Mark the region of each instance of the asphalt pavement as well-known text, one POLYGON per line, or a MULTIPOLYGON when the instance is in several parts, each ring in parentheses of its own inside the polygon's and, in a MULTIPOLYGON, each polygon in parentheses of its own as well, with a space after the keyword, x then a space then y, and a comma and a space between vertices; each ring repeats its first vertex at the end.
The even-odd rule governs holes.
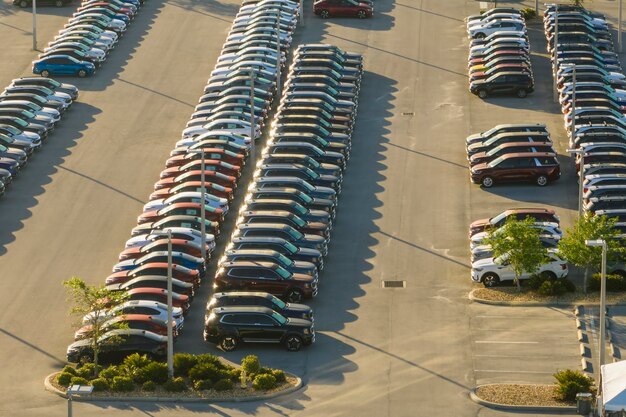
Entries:
MULTIPOLYGON (((545 122, 564 153, 562 118, 551 97, 545 41, 533 53, 537 91, 527 99, 501 98, 482 101, 467 92, 465 16, 478 12, 478 2, 462 0, 376 0, 375 16, 369 20, 335 19, 324 21, 311 15, 311 0, 307 0, 305 24, 298 27, 295 42, 327 42, 364 55, 364 74, 352 155, 344 181, 330 252, 321 280, 320 294, 315 301, 317 344, 296 354, 264 346, 247 347, 225 356, 235 362, 248 353, 258 353, 262 362, 300 375, 306 384, 302 391, 263 403, 181 404, 108 403, 74 404, 75 416, 168 416, 172 415, 259 416, 501 416, 505 413, 482 408, 469 400, 468 393, 478 379, 472 345, 479 337, 476 320, 484 307, 472 306, 466 298, 470 288, 467 227, 471 220, 495 214, 506 207, 546 205, 557 209, 566 226, 574 217, 576 181, 566 171, 561 181, 542 189, 531 186, 502 186, 486 191, 470 183, 463 145, 465 136, 500 123, 545 122), (382 289, 382 280, 406 280, 404 289, 382 289)), ((43 391, 43 377, 61 367, 73 330, 61 281, 75 275, 98 284, 108 275, 170 151, 180 134, 215 62, 239 3, 235 1, 149 0, 95 78, 75 81, 82 95, 47 144, 0 202, 0 272, 5 281, 0 301, 0 416, 65 416, 66 401, 43 391)), ((23 44, 11 65, 11 51, 0 47, 0 83, 29 72, 32 57, 21 50, 29 47, 25 33, 30 15, 5 4, 0 30, 23 44)), ((214 347, 203 345, 200 333, 186 332, 178 345, 188 351, 220 353, 214 347)), ((198 326, 204 306, 195 302, 187 330, 198 326)), ((48 38, 62 25, 64 18, 49 19, 48 38)), ((543 40, 540 29, 531 29, 531 43, 543 40)), ((595 0, 591 7, 613 7, 609 1, 595 0)), ((535 2, 511 2, 518 8, 535 2)))

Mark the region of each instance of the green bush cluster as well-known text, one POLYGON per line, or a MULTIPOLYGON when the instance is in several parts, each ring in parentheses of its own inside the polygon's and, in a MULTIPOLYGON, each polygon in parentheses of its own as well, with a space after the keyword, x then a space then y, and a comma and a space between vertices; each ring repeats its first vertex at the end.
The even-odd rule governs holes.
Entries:
POLYGON ((212 381, 208 380, 199 380, 194 382, 194 389, 198 390, 199 391, 212 389, 213 385, 212 381))
POLYGON ((233 382, 229 379, 221 379, 214 384, 213 388, 217 391, 224 391, 231 390, 233 387, 233 382))
POLYGON ((88 385, 89 383, 89 381, 85 378, 78 376, 73 376, 71 379, 69 386, 70 385, 88 385))
POLYGON ((178 353, 173 356, 174 376, 182 376, 186 377, 191 369, 198 363, 198 356, 192 354, 184 353, 178 353))
POLYGON ((70 386, 71 380, 75 375, 68 372, 61 372, 61 373, 57 375, 56 379, 58 384, 64 387, 70 386))
POLYGON ((242 359, 241 364, 242 369, 250 376, 258 373, 261 368, 260 361, 256 355, 248 355, 242 359))
POLYGON ((272 370, 272 374, 275 378, 277 383, 282 383, 286 382, 286 376, 284 370, 274 369, 272 370))
POLYGON ((531 8, 524 8, 520 10, 520 12, 523 18, 527 21, 533 19, 537 16, 535 9, 531 8))
MULTIPOLYGON (((610 292, 621 292, 626 291, 626 278, 620 275, 615 274, 611 275, 606 275, 606 290, 610 292)), ((588 291, 599 291, 601 284, 601 274, 594 274, 588 284, 588 291)))
POLYGON ((106 391, 110 389, 109 381, 105 378, 100 377, 100 378, 93 379, 90 383, 94 388, 94 391, 106 391))
POLYGON ((66 365, 61 371, 61 373, 68 373, 76 376, 77 375, 78 375, 76 370, 73 366, 69 365, 66 365))
POLYGON ((556 372, 554 376, 557 382, 557 392, 560 399, 564 401, 574 402, 576 398, 576 394, 586 392, 591 392, 594 383, 593 379, 578 371, 568 369, 556 372))
POLYGON ((181 377, 176 377, 174 378, 166 381, 164 385, 163 386, 166 391, 173 392, 181 392, 186 390, 187 386, 183 378, 181 377))
POLYGON ((120 371, 118 367, 116 366, 111 366, 109 367, 104 369, 100 372, 99 376, 106 379, 111 380, 115 377, 120 375, 120 371))
POLYGON ((135 387, 133 380, 129 377, 119 376, 114 377, 110 386, 111 390, 117 392, 126 392, 133 391, 135 387))
POLYGON ((147 381, 142 384, 141 389, 142 391, 151 392, 156 390, 157 386, 153 381, 147 381))
POLYGON ((277 382, 275 376, 270 373, 268 374, 259 374, 254 378, 252 386, 256 390, 267 390, 271 389, 275 387, 277 382))
MULTIPOLYGON (((91 363, 86 363, 76 369, 76 375, 82 377, 86 379, 93 379, 95 376, 95 364, 91 363)), ((98 365, 98 372, 102 371, 102 366, 98 365)))
POLYGON ((531 277, 528 281, 528 285, 530 289, 535 291, 544 296, 557 296, 565 294, 567 292, 574 292, 576 289, 575 285, 567 278, 551 279, 541 275, 537 274, 531 277))

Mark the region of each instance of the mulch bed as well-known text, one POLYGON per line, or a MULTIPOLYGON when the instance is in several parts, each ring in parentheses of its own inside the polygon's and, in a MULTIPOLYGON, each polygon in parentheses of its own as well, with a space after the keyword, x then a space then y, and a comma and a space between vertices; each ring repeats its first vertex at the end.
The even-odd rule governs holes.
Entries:
MULTIPOLYGON (((563 303, 595 303, 599 302, 599 292, 594 292, 586 294, 579 290, 575 292, 570 292, 560 296, 544 296, 523 286, 520 293, 516 287, 502 287, 488 288, 480 287, 474 291, 474 297, 490 301, 500 301, 535 302, 548 303, 552 302, 563 303)), ((613 293, 607 292, 607 304, 626 303, 626 293, 613 293)))
POLYGON ((532 406, 575 406, 575 402, 567 402, 557 399, 556 385, 537 385, 515 384, 495 384, 478 387, 475 394, 481 399, 495 403, 509 405, 532 406))

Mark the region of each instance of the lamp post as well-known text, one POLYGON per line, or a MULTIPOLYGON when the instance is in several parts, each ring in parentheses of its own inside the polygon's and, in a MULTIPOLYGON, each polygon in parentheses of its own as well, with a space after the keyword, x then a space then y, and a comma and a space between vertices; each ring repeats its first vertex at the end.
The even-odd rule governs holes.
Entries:
MULTIPOLYGON (((249 71, 250 81, 250 127, 250 135, 251 141, 250 160, 253 164, 256 158, 255 151, 255 112, 254 108, 255 96, 254 88, 255 90, 255 73, 252 67, 249 71)), ((279 52, 278 61, 280 66, 280 54, 279 52)))
MULTIPOLYGON (((579 176, 578 183, 579 181, 578 200, 578 218, 580 219, 582 215, 583 205, 582 201, 583 199, 583 192, 584 170, 584 149, 567 149, 566 151, 571 154, 580 156, 579 165, 579 170, 578 172, 579 176)), ((574 163, 576 164, 576 160, 574 163)))
POLYGON ((596 381, 600 381, 600 370, 605 361, 605 350, 606 316, 605 318, 606 310, 606 275, 607 253, 607 245, 605 240, 601 239, 595 240, 585 240, 585 245, 592 247, 602 247, 601 283, 600 294, 600 329, 599 352, 599 357, 598 376, 596 381))
MULTIPOLYGON (((303 7, 304 0, 300 0, 299 5, 299 9, 300 23, 304 28, 304 5, 303 7)), ((536 5, 539 5, 538 4, 538 0, 536 0, 536 5)), ((539 6, 535 6, 537 7, 539 6)), ((538 14, 538 11, 537 12, 538 14)))
POLYGON ((33 41, 32 47, 33 51, 37 51, 37 44, 36 23, 36 1, 38 0, 32 0, 32 6, 33 26, 32 33, 33 37, 32 41, 33 41))
POLYGON ((86 385, 71 385, 67 390, 68 405, 67 416, 71 417, 73 416, 72 401, 73 403, 72 395, 87 394, 92 394, 94 387, 86 385))
POLYGON ((280 26, 281 13, 282 11, 279 6, 277 23, 276 24, 276 38, 277 36, 276 44, 276 50, 278 59, 277 68, 276 66, 277 72, 276 78, 277 82, 277 95, 280 99, 281 93, 281 76, 280 59, 281 55, 280 26))
POLYGON ((167 282, 167 355, 168 377, 173 378, 173 303, 172 296, 173 292, 172 283, 173 276, 172 269, 173 271, 172 252, 172 233, 170 229, 164 232, 154 232, 155 235, 167 237, 168 241, 167 249, 168 253, 167 282))
POLYGON ((619 19, 618 26, 618 49, 619 53, 623 53, 622 42, 622 0, 619 0, 619 10, 618 14, 619 19))
POLYGON ((206 217, 205 212, 206 196, 205 173, 205 153, 204 149, 195 149, 187 151, 190 153, 200 154, 201 160, 201 197, 200 212, 201 222, 200 229, 202 237, 201 248, 201 255, 204 263, 206 261, 207 257, 205 239, 206 241, 206 226, 205 222, 206 217))
POLYGON ((555 103, 558 103, 557 76, 557 72, 558 70, 557 65, 558 53, 557 49, 558 43, 558 4, 555 4, 554 19, 555 23, 554 30, 553 53, 553 99, 555 103))

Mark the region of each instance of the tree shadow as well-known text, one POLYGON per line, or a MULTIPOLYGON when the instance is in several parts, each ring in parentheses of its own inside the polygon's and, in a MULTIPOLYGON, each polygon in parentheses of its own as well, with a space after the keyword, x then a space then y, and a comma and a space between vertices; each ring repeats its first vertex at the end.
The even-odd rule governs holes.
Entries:
POLYGON ((15 239, 14 233, 23 227, 23 221, 31 216, 30 208, 38 204, 36 197, 46 191, 43 186, 51 182, 51 178, 63 162, 65 157, 70 154, 70 150, 83 135, 89 124, 94 121, 96 115, 101 112, 99 108, 77 101, 68 112, 61 123, 55 130, 39 152, 30 159, 28 164, 13 183, 3 198, 2 205, 2 216, 0 216, 0 256, 7 252, 6 246, 15 239))

